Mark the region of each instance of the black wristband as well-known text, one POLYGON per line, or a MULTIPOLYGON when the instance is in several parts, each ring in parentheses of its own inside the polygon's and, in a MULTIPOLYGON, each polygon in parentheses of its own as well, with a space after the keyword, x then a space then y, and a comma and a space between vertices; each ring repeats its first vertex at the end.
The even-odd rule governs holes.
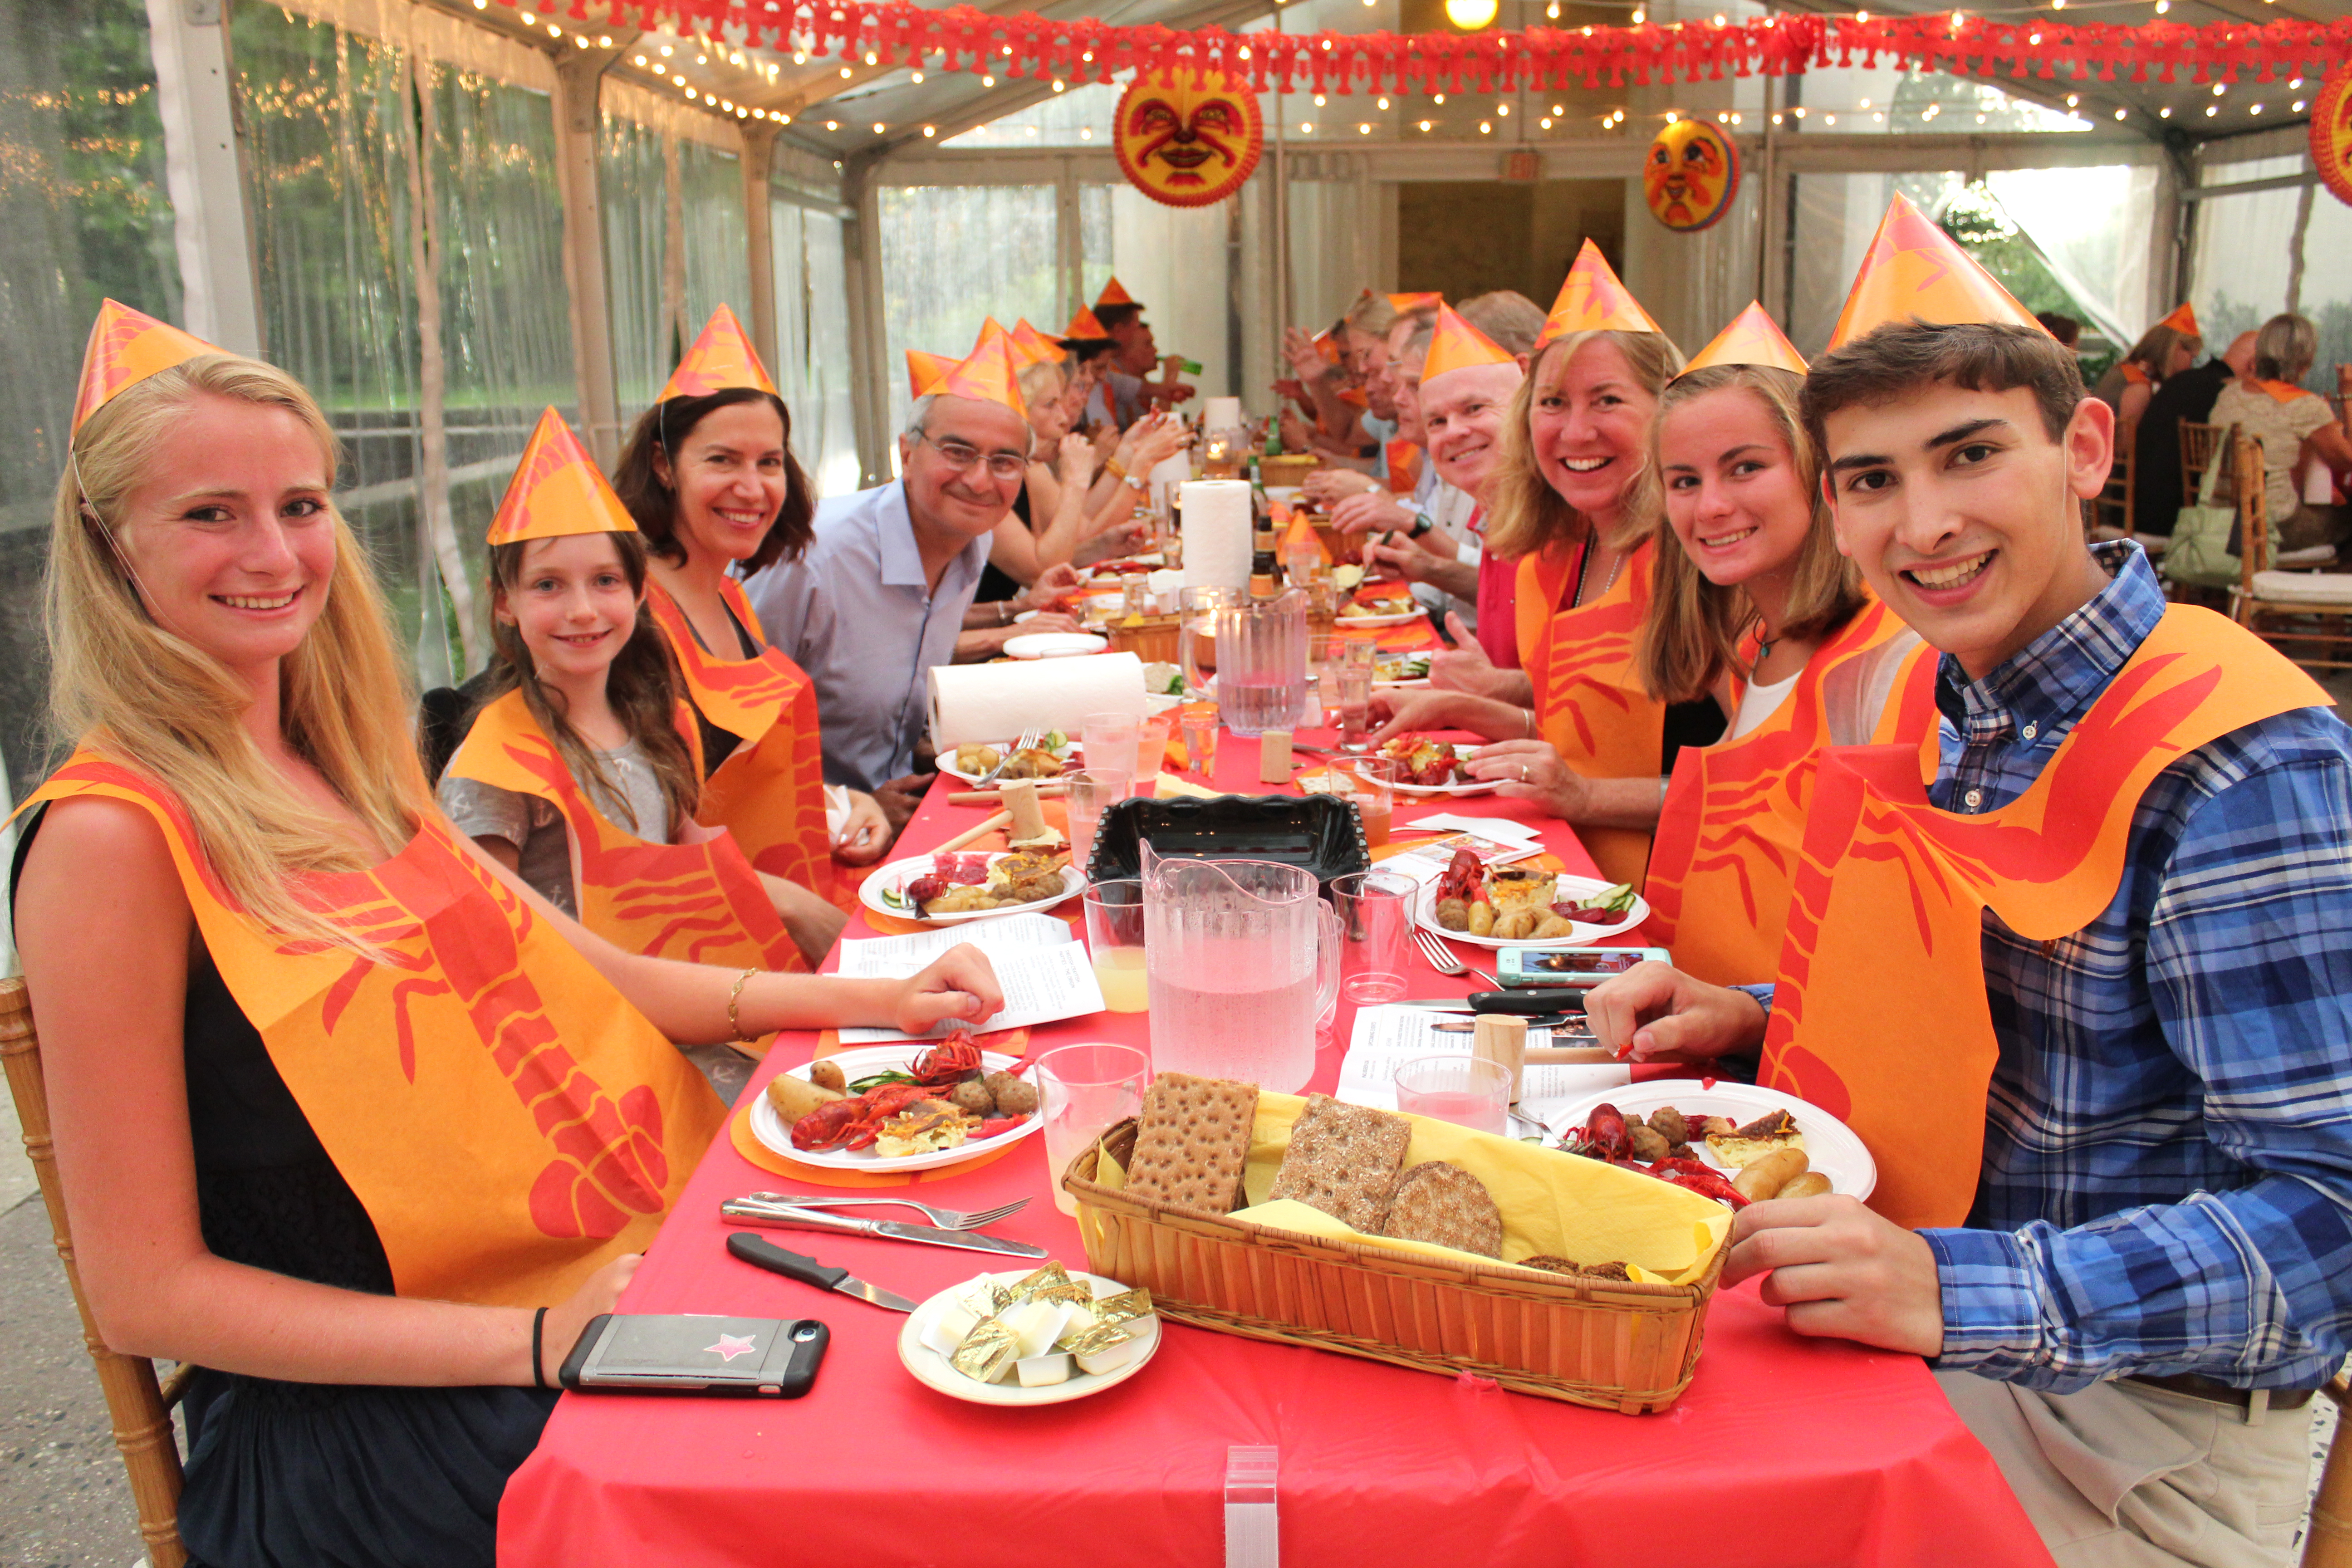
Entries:
POLYGON ((544 1390, 550 1386, 545 1378, 542 1363, 542 1340, 544 1321, 549 1310, 542 1305, 534 1313, 531 1341, 531 1359, 534 1387, 544 1390))

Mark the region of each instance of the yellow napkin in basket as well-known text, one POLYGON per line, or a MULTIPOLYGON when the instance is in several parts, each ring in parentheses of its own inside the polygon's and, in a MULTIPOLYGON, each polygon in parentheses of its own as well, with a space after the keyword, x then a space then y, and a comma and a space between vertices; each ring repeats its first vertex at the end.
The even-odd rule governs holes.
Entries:
MULTIPOLYGON (((1421 1117, 1409 1117, 1414 1131, 1404 1162, 1407 1168, 1433 1160, 1446 1160, 1482 1180, 1505 1221, 1504 1262, 1547 1254, 1590 1263, 1622 1260, 1635 1279, 1677 1284, 1697 1279, 1730 1229, 1731 1215, 1721 1204, 1663 1181, 1579 1156, 1421 1117)), ((1431 1244, 1360 1235, 1332 1217, 1300 1203, 1267 1201, 1276 1173, 1288 1143, 1290 1128, 1307 1105, 1301 1097, 1261 1092, 1244 1181, 1248 1205, 1232 1217, 1282 1229, 1336 1238, 1348 1237, 1441 1258, 1495 1261, 1431 1244)))

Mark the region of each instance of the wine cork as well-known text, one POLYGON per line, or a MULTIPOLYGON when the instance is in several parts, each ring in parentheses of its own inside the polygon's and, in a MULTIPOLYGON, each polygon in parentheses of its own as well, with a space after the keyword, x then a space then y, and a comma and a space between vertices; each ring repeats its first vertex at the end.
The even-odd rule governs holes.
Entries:
POLYGON ((1049 832, 1038 803, 1037 782, 1032 778, 1002 782, 1001 787, 1002 804, 1010 816, 1008 841, 1017 844, 1034 841, 1045 837, 1049 832))
POLYGON ((1479 1059, 1496 1061, 1507 1068, 1511 1076, 1510 1102, 1516 1104, 1520 1100, 1527 1048, 1527 1020, 1523 1016, 1479 1015, 1475 1016, 1473 1041, 1473 1055, 1479 1059))
POLYGON ((1266 784, 1287 784, 1290 780, 1293 765, 1293 732, 1287 730, 1268 730, 1260 735, 1260 782, 1266 784))

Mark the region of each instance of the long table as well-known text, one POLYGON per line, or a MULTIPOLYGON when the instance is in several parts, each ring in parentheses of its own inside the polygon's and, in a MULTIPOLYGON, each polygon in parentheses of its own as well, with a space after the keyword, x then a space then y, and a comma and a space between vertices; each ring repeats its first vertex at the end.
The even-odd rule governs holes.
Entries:
MULTIPOLYGON (((2051 1560, 1984 1449, 1960 1424, 1918 1358, 1794 1336, 1750 1283, 1716 1294, 1693 1386, 1665 1413, 1630 1417, 1366 1361, 1165 1323, 1163 1347, 1139 1376, 1097 1396, 1050 1407, 1003 1410, 955 1401, 919 1384, 898 1363, 901 1315, 781 1279, 725 1254, 722 1201, 786 1182, 750 1163, 722 1135, 703 1161, 624 1300, 623 1310, 822 1318, 831 1328, 830 1355, 809 1395, 796 1402, 567 1394, 501 1503, 499 1562, 519 1568, 660 1563, 669 1568, 787 1563, 1159 1568, 1223 1562, 1223 1484, 1230 1445, 1276 1447, 1281 1548, 1286 1565, 1539 1564, 1695 1559, 1712 1568, 1805 1564, 2047 1564, 2051 1560)), ((1030 1198, 1022 1213, 989 1228, 1084 1267, 1076 1225, 1053 1206, 1041 1136, 1002 1159, 894 1190, 961 1209, 1030 1198)), ((980 1253, 787 1231, 778 1240, 917 1300, 994 1265, 980 1253)), ((1076 1039, 1149 1044, 1147 1016, 1103 1014, 1034 1030, 1031 1055, 1076 1039)), ((917 854, 980 821, 982 811, 946 804, 947 781, 925 802, 893 856, 917 854)), ((1255 744, 1224 737, 1213 783, 1235 793, 1258 793, 1255 744)), ((745 1093, 814 1054, 814 1035, 781 1036, 745 1093)), ((1310 1087, 1333 1089, 1353 1012, 1346 1002, 1310 1087)), ((1555 821, 1543 841, 1571 872, 1593 869, 1572 833, 1555 821)), ((1414 993, 1462 994, 1480 982, 1444 979, 1415 962, 1414 993)), ((1510 804, 1487 795, 1435 803, 1458 815, 1510 815, 1510 804)), ((874 934, 856 916, 845 935, 874 934)))

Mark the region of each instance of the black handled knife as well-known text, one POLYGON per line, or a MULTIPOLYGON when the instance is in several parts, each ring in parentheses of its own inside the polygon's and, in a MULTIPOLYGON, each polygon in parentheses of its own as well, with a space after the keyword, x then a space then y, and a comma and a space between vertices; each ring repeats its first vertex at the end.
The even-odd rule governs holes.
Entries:
POLYGON ((842 1268, 824 1266, 812 1258, 783 1248, 762 1237, 740 1231, 729 1235, 726 1248, 737 1258, 803 1283, 842 1293, 889 1310, 910 1313, 916 1310, 917 1302, 854 1277, 842 1268))

